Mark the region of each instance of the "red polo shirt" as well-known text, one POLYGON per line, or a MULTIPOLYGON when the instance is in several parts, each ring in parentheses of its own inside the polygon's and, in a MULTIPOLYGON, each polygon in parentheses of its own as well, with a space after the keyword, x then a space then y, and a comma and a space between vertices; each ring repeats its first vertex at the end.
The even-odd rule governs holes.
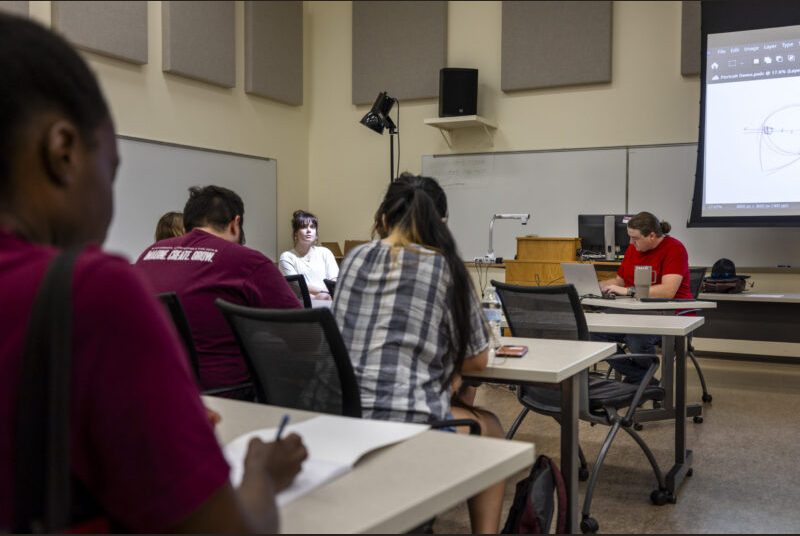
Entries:
POLYGON ((689 299, 693 297, 690 288, 690 282, 688 254, 683 244, 670 236, 665 236, 658 246, 646 252, 639 252, 632 243, 627 248, 623 261, 616 273, 624 280, 624 287, 634 286, 634 272, 635 266, 645 265, 651 266, 656 275, 655 284, 661 284, 663 275, 674 274, 684 277, 674 297, 680 299, 689 299))

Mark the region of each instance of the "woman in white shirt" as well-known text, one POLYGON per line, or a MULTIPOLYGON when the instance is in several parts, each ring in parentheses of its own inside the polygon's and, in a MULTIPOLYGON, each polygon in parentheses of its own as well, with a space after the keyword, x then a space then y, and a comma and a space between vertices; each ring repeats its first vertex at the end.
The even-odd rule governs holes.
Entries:
POLYGON ((294 245, 293 249, 283 252, 280 257, 279 268, 285 276, 297 274, 303 274, 312 299, 323 300, 330 300, 331 298, 323 279, 336 280, 339 272, 339 268, 331 251, 324 247, 316 245, 317 239, 318 221, 317 217, 310 213, 302 210, 298 210, 293 213, 292 222, 294 245))

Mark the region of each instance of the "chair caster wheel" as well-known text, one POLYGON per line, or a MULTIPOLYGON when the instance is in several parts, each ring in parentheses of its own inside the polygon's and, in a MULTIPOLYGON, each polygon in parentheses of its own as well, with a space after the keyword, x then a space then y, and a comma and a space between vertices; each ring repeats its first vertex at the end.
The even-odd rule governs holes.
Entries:
POLYGON ((650 499, 653 504, 658 506, 662 506, 669 502, 670 496, 669 492, 665 490, 658 489, 651 492, 650 499))
POLYGON ((698 415, 693 417, 693 422, 699 424, 703 423, 703 417, 698 415))
POLYGON ((589 477, 589 472, 588 468, 584 467, 580 467, 578 473, 578 480, 582 482, 587 481, 589 477))
POLYGON ((693 468, 689 468, 686 474, 687 477, 689 477, 693 476, 693 468))
POLYGON ((705 403, 711 403, 713 398, 712 395, 708 394, 703 394, 702 397, 702 401, 705 403))
POLYGON ((584 517, 581 522, 580 525, 581 532, 585 534, 590 533, 597 533, 599 529, 599 524, 594 518, 590 517, 584 517))
POLYGON ((634 423, 633 427, 635 431, 642 431, 643 429, 643 424, 636 422, 638 423, 634 423))

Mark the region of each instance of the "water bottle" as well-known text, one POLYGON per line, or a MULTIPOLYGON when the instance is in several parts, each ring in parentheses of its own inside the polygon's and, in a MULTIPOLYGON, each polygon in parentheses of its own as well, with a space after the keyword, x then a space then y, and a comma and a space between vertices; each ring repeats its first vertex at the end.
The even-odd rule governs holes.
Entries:
POLYGON ((500 341, 502 325, 502 308, 495 290, 492 286, 488 286, 484 291, 483 295, 482 306, 484 314, 489 324, 491 333, 491 339, 490 344, 492 348, 496 348, 500 346, 500 341))

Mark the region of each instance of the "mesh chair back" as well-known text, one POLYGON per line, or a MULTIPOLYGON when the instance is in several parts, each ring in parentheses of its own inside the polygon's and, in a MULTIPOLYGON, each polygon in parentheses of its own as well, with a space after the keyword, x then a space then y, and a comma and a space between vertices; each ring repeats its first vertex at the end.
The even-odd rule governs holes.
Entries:
POLYGON ((689 268, 690 276, 690 290, 692 294, 693 298, 697 299, 700 293, 701 288, 704 277, 705 277, 706 269, 705 267, 701 267, 697 268, 689 268))
POLYGON ((513 285, 493 281, 490 282, 496 289, 500 300, 512 335, 520 337, 573 340, 589 340, 588 329, 577 292, 573 285, 542 286, 538 287, 513 285))
POLYGON ((331 297, 333 297, 335 291, 336 281, 327 279, 323 279, 324 283, 331 297))
POLYGON ((297 274, 286 276, 286 280, 290 287, 304 307, 308 309, 312 307, 311 298, 304 275, 297 274))
POLYGON ((299 310, 268 310, 251 308, 229 303, 218 299, 216 303, 228 321, 240 346, 255 383, 257 402, 285 407, 361 418, 360 392, 347 351, 331 311, 326 308, 299 310))
POLYGON ((195 379, 199 381, 199 363, 190 328, 183 308, 175 292, 158 293, 158 298, 167 310, 177 331, 183 343, 189 358, 190 366, 195 376, 195 379))

